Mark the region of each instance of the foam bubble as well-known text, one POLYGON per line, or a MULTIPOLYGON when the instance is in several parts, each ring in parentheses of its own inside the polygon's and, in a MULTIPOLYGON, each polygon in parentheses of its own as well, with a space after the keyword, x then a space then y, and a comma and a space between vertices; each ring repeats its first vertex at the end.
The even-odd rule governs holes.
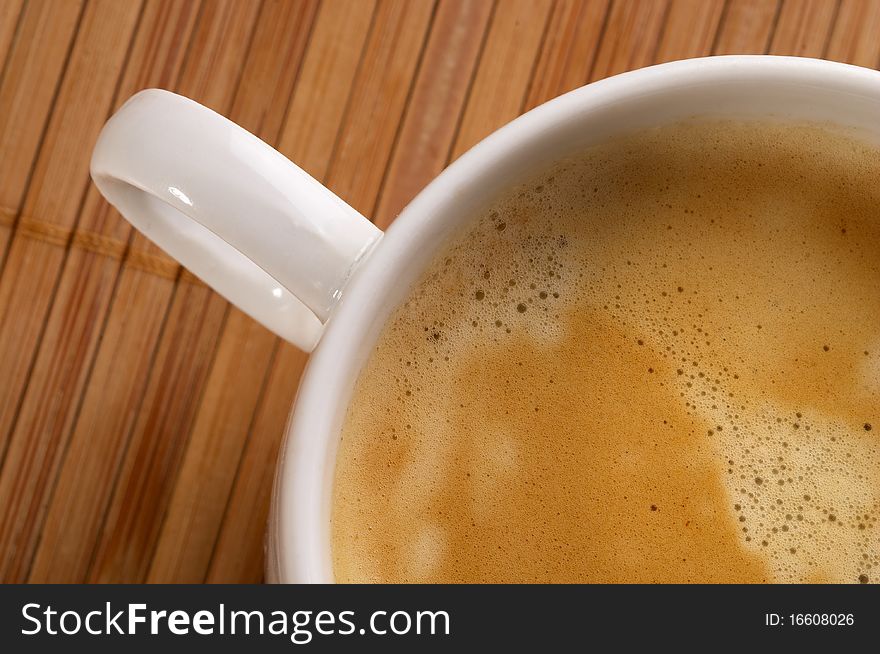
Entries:
POLYGON ((880 362, 880 288, 879 152, 822 126, 724 122, 700 122, 650 130, 592 148, 501 198, 437 258, 406 303, 392 317, 360 379, 343 430, 334 496, 333 537, 335 573, 341 581, 807 581, 874 582, 880 562, 880 362))

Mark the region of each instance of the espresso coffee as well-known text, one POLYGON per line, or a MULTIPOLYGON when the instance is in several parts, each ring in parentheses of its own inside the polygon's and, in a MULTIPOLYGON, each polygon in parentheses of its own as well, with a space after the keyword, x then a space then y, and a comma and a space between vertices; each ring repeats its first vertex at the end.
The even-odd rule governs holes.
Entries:
POLYGON ((388 323, 359 378, 343 428, 336 471, 332 519, 334 576, 342 582, 876 582, 880 576, 880 149, 821 125, 706 120, 651 129, 595 146, 503 196, 442 252, 388 323))

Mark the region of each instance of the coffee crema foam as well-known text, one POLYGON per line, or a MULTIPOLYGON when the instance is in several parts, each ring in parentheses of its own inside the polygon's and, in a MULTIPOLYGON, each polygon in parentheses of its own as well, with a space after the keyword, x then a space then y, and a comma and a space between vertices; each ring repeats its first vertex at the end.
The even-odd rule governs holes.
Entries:
POLYGON ((503 197, 440 255, 386 326, 357 384, 341 435, 333 499, 332 538, 335 577, 342 582, 873 582, 880 580, 880 170, 880 150, 819 125, 705 120, 648 130, 593 147, 503 197))

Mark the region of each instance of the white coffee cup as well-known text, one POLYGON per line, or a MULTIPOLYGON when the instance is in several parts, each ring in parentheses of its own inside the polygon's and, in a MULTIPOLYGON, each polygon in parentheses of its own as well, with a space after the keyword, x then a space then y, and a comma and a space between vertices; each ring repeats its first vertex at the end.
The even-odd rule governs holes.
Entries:
POLYGON ((167 91, 149 90, 136 94, 107 122, 95 147, 90 169, 97 187, 129 221, 241 309, 284 338, 312 354, 296 400, 277 467, 267 542, 267 579, 284 582, 332 582, 330 538, 331 497, 339 432, 356 378, 390 313, 402 301, 441 246, 499 193, 568 154, 618 134, 700 116, 822 121, 860 131, 866 139, 880 143, 880 72, 814 59, 760 56, 725 56, 673 62, 624 74, 583 87, 536 108, 492 134, 452 164, 413 200, 385 234, 312 178, 262 141, 205 107, 167 91))

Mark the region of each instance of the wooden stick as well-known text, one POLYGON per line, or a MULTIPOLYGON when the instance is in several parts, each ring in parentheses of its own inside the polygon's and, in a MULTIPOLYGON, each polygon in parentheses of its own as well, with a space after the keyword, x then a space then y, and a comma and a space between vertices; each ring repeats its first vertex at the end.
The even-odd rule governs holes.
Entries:
POLYGON ((764 0, 728 0, 723 18, 722 27, 714 47, 713 54, 763 54, 767 52, 781 7, 781 3, 764 0))
POLYGON ((671 0, 665 29, 655 57, 657 63, 709 55, 716 37, 725 4, 724 0, 671 0))
POLYGON ((840 5, 838 18, 832 35, 827 54, 829 59, 872 68, 880 67, 880 38, 876 38, 880 30, 880 3, 873 0, 843 0, 840 5))
POLYGON ((449 150, 477 63, 490 17, 496 4, 482 0, 443 0, 438 5, 437 14, 425 47, 424 58, 414 85, 412 96, 400 126, 397 141, 376 208, 372 216, 374 223, 384 230, 408 202, 447 165, 449 150))
POLYGON ((530 109, 557 96, 581 86, 587 81, 594 66, 603 31, 611 8, 611 3, 606 0, 589 0, 585 2, 566 0, 556 4, 547 30, 547 34, 524 108, 530 109))
MULTIPOLYGON (((86 8, 22 210, 25 219, 34 218, 63 234, 73 229, 89 180, 87 155, 112 106, 118 80, 129 53, 128 46, 141 13, 141 2, 93 1, 86 8)), ((24 229, 21 221, 12 241, 0 283, 0 367, 4 372, 0 380, 4 434, 14 425, 15 408, 30 371, 33 356, 54 295, 66 252, 63 242, 36 237, 33 230, 24 229)), ((44 433, 40 439, 11 438, 0 476, 0 580, 24 580, 45 510, 44 496, 57 469, 60 441, 44 433)))
POLYGON ((487 135, 519 115, 528 92, 528 85, 531 79, 535 61, 539 54, 550 16, 552 4, 545 0, 506 0, 501 8, 494 13, 479 66, 469 94, 462 120, 451 151, 450 159, 455 159, 487 135))
MULTIPOLYGON (((17 430, 30 439, 48 433, 65 442, 74 428, 79 399, 89 378, 107 313, 131 232, 131 226, 101 198, 95 187, 91 185, 63 274, 24 402, 17 430), (59 398, 48 410, 45 397, 59 398), (81 311, 81 306, 89 306, 90 312, 81 311)), ((158 0, 146 3, 142 21, 134 42, 133 52, 116 98, 117 107, 139 89, 155 86, 173 89, 180 74, 200 4, 181 0, 158 0)), ((71 535, 65 532, 71 521, 84 525, 106 506, 107 498, 90 495, 90 485, 77 486, 73 497, 54 495, 31 575, 32 579, 54 579, 60 576, 69 581, 81 581, 91 556, 98 528, 84 526, 71 535), (80 501, 87 505, 84 513, 66 503, 80 501), (66 513, 77 513, 71 520, 66 513)), ((72 469, 77 477, 85 472, 65 462, 59 482, 63 484, 72 469)), ((95 439, 99 442, 114 425, 108 419, 95 439)), ((90 457, 104 457, 107 453, 92 448, 90 457)), ((91 462, 86 462, 84 470, 88 470, 91 462)))
MULTIPOLYGON (((7 24, 6 38, 18 37, 4 48, 5 64, 0 82, 0 159, 0 264, 4 259, 10 240, 13 226, 18 217, 63 72, 67 64, 71 45, 82 14, 83 0, 74 0, 57 5, 50 0, 34 0, 26 5, 21 16, 7 24)), ((5 433, 3 416, 10 410, 4 403, 10 398, 3 393, 0 397, 0 454, 2 454, 5 433)), ((12 12, 14 3, 5 6, 12 12)))
POLYGON ((19 24, 19 20, 22 15, 24 0, 4 0, 0 5, 0 79, 2 79, 2 72, 5 68, 6 59, 10 49, 19 24))
POLYGON ((826 0, 802 0, 797 2, 785 2, 782 6, 777 27, 769 50, 770 54, 805 56, 810 57, 824 57, 839 9, 839 3, 826 0))

